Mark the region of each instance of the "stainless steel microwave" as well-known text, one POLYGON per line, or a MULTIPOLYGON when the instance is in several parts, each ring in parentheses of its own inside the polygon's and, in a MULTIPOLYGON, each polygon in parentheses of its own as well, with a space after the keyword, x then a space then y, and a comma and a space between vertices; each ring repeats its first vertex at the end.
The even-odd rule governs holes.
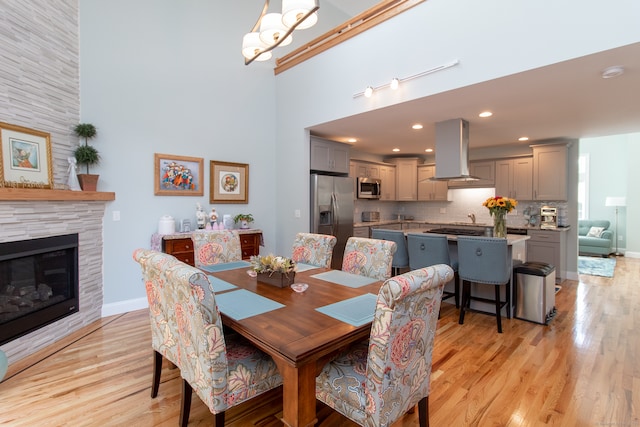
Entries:
POLYGON ((379 199, 381 196, 381 180, 379 179, 363 177, 357 177, 357 199, 379 199))

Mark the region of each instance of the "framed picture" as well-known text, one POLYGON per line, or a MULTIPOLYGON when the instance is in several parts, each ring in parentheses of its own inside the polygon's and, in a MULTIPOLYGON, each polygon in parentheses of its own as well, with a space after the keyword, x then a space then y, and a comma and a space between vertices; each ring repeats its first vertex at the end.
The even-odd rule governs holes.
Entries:
POLYGON ((201 196, 204 194, 203 187, 203 172, 204 159, 202 158, 154 153, 154 159, 155 171, 154 194, 162 196, 201 196))
POLYGON ((210 161, 210 203, 231 203, 244 204, 248 203, 249 164, 210 161))
POLYGON ((51 152, 50 133, 43 132, 23 127, 0 122, 0 185, 7 187, 42 188, 52 188, 53 184, 52 157, 51 152))

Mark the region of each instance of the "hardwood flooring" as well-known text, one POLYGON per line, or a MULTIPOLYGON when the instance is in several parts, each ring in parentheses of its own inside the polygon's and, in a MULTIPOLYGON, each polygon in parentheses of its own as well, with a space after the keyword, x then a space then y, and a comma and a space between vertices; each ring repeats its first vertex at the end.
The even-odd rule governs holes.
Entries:
MULTIPOLYGON (((503 319, 504 334, 497 334, 494 317, 477 313, 466 314, 464 325, 457 325, 458 312, 451 304, 443 304, 434 350, 430 402, 430 426, 603 426, 640 427, 640 259, 618 258, 614 279, 582 275, 579 282, 566 280, 556 297, 557 315, 547 327, 516 319, 503 319)), ((152 356, 147 311, 142 310, 100 320, 56 344, 24 360, 11 365, 5 379, 0 385, 0 426, 177 426, 180 406, 180 384, 178 370, 164 366, 158 398, 150 399, 152 356)), ((279 426, 280 396, 279 390, 227 412, 227 426, 279 426)), ((214 418, 194 394, 189 426, 211 426, 214 418)), ((319 407, 319 426, 351 427, 355 425, 326 407, 319 407)), ((396 423, 394 427, 417 426, 417 410, 396 423)))

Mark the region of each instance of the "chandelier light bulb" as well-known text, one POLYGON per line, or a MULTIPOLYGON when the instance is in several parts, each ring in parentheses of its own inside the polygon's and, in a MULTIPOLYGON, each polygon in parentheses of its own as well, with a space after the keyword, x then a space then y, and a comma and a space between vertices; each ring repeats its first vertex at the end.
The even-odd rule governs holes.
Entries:
MULTIPOLYGON (((243 56, 247 59, 250 59, 261 52, 268 47, 266 44, 262 42, 257 32, 251 32, 253 33, 248 33, 243 37, 242 52, 243 56)), ((269 51, 262 54, 255 59, 255 61, 264 61, 268 60, 272 57, 272 53, 269 51)))
MULTIPOLYGON (((308 13, 315 7, 315 2, 312 0, 282 0, 282 23, 288 28, 290 28, 303 18, 308 13)), ((311 15, 297 26, 296 29, 306 29, 311 27, 316 24, 318 17, 316 12, 311 15)))
POLYGON ((390 87, 392 90, 396 90, 399 86, 399 79, 397 78, 393 78, 390 83, 390 87))
MULTIPOLYGON (((279 13, 268 13, 262 18, 260 26, 260 39, 265 43, 270 46, 276 43, 286 34, 288 30, 282 22, 282 15, 279 13)), ((281 42, 279 46, 288 46, 292 41, 292 36, 290 35, 281 42)))
POLYGON ((367 86, 367 87, 364 92, 364 96, 368 98, 372 96, 373 92, 373 88, 371 86, 367 86))

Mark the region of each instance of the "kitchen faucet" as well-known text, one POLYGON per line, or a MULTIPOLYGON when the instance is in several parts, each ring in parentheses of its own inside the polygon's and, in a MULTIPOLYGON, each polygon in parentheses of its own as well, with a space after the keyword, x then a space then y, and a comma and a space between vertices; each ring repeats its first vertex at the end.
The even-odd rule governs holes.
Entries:
POLYGON ((476 218, 474 213, 470 213, 469 212, 468 216, 471 220, 473 225, 474 224, 476 223, 476 218))

